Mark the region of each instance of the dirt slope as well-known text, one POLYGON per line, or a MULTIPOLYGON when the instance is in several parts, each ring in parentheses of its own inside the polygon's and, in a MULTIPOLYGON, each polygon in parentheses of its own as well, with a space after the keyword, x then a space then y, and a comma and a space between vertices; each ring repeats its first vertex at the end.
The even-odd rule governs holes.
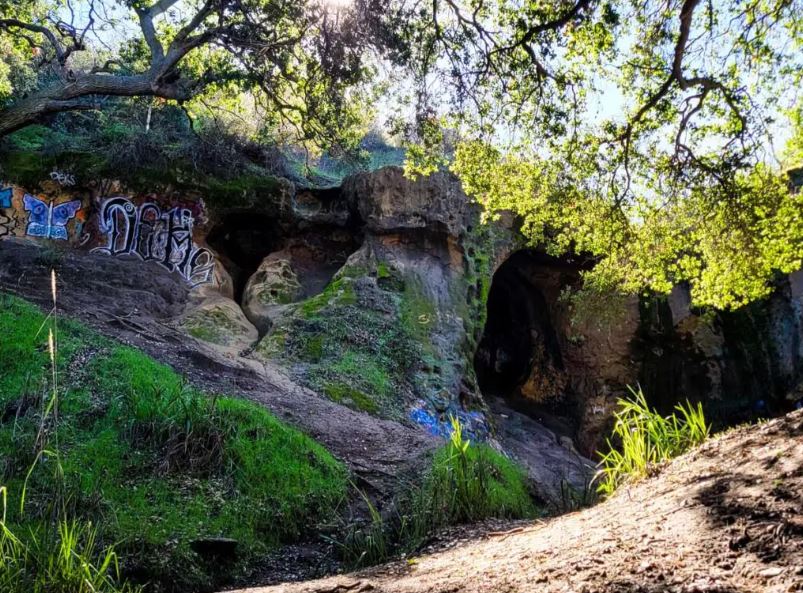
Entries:
POLYGON ((175 329, 174 322, 183 310, 187 299, 187 288, 178 276, 168 274, 155 263, 86 253, 75 250, 45 251, 33 244, 17 240, 0 240, 0 289, 37 303, 48 309, 50 305, 50 267, 57 267, 59 282, 59 308, 62 313, 84 321, 106 335, 135 346, 174 368, 191 382, 210 392, 244 397, 263 404, 280 418, 300 428, 322 443, 353 470, 361 487, 379 498, 390 495, 402 475, 416 471, 426 464, 425 455, 440 443, 423 430, 359 413, 321 397, 289 380, 278 369, 239 357, 228 357, 199 341, 188 337, 175 329))
MULTIPOLYGON (((247 398, 262 404, 282 419, 303 430, 323 444, 354 471, 358 486, 376 499, 389 498, 404 477, 417 475, 428 465, 427 454, 442 443, 419 426, 380 419, 337 404, 298 385, 277 367, 248 358, 224 353, 176 330, 176 320, 181 316, 188 299, 188 289, 180 277, 168 273, 156 263, 121 257, 116 258, 65 248, 57 244, 45 248, 24 240, 0 240, 0 290, 12 293, 48 308, 50 304, 50 270, 54 265, 58 271, 60 312, 84 321, 106 335, 138 347, 157 359, 168 364, 194 384, 211 393, 220 393, 247 398)), ((506 431, 507 423, 499 415, 500 438, 506 449, 529 469, 541 498, 552 501, 559 492, 561 480, 567 480, 581 488, 589 473, 589 462, 563 447, 552 432, 531 421, 527 421, 527 431, 506 431)), ((505 409, 508 418, 521 416, 505 409)))
POLYGON ((362 573, 305 583, 249 590, 249 593, 306 592, 510 592, 519 591, 558 592, 757 592, 803 592, 803 410, 765 424, 735 430, 670 463, 658 476, 620 490, 613 498, 593 508, 503 533, 492 534, 471 543, 405 563, 397 563, 362 573))

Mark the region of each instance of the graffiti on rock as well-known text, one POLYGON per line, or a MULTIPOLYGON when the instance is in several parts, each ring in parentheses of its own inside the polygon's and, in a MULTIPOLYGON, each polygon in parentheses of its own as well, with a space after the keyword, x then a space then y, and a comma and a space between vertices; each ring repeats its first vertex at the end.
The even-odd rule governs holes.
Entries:
POLYGON ((50 173, 51 180, 55 181, 59 184, 63 186, 72 186, 76 184, 75 179, 73 175, 68 173, 63 172, 58 170, 55 170, 50 173))
POLYGON ((39 237, 60 240, 68 240, 68 234, 66 226, 69 221, 74 218, 82 206, 81 200, 73 200, 56 205, 53 201, 45 202, 26 193, 23 198, 24 209, 29 212, 29 216, 26 234, 32 237, 39 237))
POLYGON ((150 201, 137 206, 128 198, 114 197, 106 200, 101 207, 99 218, 99 228, 106 236, 106 245, 92 250, 114 256, 131 255, 145 261, 155 261, 169 271, 180 273, 193 287, 211 281, 214 268, 214 257, 209 250, 196 246, 193 241, 193 230, 194 220, 190 209, 178 206, 165 211, 150 201))
POLYGON ((0 190, 0 208, 11 208, 12 206, 13 188, 10 187, 0 190))
MULTIPOLYGON (((16 226, 16 217, 13 212, 10 215, 0 211, 0 239, 10 235, 14 235, 14 229, 16 226)), ((4 189, 0 190, 0 209, 5 209, 12 207, 13 188, 9 187, 4 189)))

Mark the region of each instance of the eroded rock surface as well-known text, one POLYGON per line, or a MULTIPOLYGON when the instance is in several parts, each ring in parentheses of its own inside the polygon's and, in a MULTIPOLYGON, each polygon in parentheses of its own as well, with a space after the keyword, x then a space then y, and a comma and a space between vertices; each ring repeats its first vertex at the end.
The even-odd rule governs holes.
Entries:
POLYGON ((191 336, 208 343, 216 345, 230 355, 236 356, 256 343, 258 336, 257 328, 250 322, 239 305, 234 300, 219 295, 206 297, 196 304, 191 304, 186 312, 179 321, 179 327, 191 336))
POLYGON ((257 270, 249 279, 245 287, 242 302, 242 308, 248 318, 262 334, 267 333, 271 327, 280 307, 296 301, 301 292, 301 285, 289 260, 274 256, 270 256, 262 262, 257 270))
MULTIPOLYGON (((619 397, 628 395, 628 386, 641 385, 652 403, 666 413, 683 398, 705 402, 711 417, 724 423, 778 413, 794 406, 803 396, 803 279, 799 273, 780 283, 771 298, 730 314, 695 311, 681 286, 667 298, 610 298, 601 316, 578 319, 565 297, 592 263, 579 257, 554 258, 522 241, 515 218, 505 212, 497 223, 480 225, 477 207, 464 194, 457 179, 446 173, 410 180, 396 167, 346 178, 341 188, 303 189, 280 179, 256 193, 245 191, 231 200, 207 206, 198 192, 185 194, 171 187, 155 193, 131 193, 114 181, 64 187, 45 181, 34 198, 75 215, 47 238, 28 222, 24 208, 26 189, 13 186, 3 217, 5 237, 47 246, 38 257, 71 263, 92 253, 99 261, 95 272, 80 281, 93 289, 93 298, 111 301, 101 314, 118 316, 117 325, 132 324, 130 313, 147 309, 193 339, 248 368, 273 368, 292 382, 357 411, 422 427, 435 435, 448 435, 450 415, 460 418, 473 438, 503 436, 507 429, 481 395, 500 397, 516 412, 538 420, 555 439, 540 439, 534 427, 531 446, 536 453, 551 445, 590 456, 604 444, 619 397)), ((26 275, 9 252, 5 278, 26 275)))

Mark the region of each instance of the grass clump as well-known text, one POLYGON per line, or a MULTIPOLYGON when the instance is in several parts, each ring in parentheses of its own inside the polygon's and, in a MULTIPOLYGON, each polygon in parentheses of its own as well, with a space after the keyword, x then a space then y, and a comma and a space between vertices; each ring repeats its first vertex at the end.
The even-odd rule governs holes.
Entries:
POLYGON ((386 518, 363 496, 370 512, 371 522, 348 530, 345 537, 337 543, 345 560, 356 568, 384 562, 396 554, 414 552, 437 530, 448 525, 477 521, 489 518, 527 518, 537 516, 538 512, 528 491, 526 473, 510 460, 486 445, 475 445, 465 438, 459 421, 453 418, 450 441, 436 452, 430 469, 422 486, 414 487, 395 503, 395 512, 386 518))
POLYGON ((619 399, 619 411, 615 414, 614 437, 620 443, 618 448, 608 439, 609 452, 601 455, 601 468, 597 477, 598 481, 597 489, 600 494, 611 495, 619 485, 626 481, 650 475, 659 464, 683 453, 706 440, 710 431, 700 402, 695 407, 688 402, 675 405, 676 413, 665 417, 649 407, 642 391, 630 389, 633 399, 619 399))
POLYGON ((431 502, 432 511, 447 523, 474 522, 488 517, 515 518, 532 516, 536 513, 526 485, 526 475, 522 469, 506 457, 484 444, 474 445, 463 436, 462 427, 457 419, 451 418, 452 430, 449 443, 438 451, 434 459, 431 475, 427 484, 427 497, 431 502))
POLYGON ((98 549, 97 532, 91 525, 75 521, 59 521, 55 527, 28 534, 24 540, 13 533, 5 520, 6 488, 0 487, 3 514, 0 520, 0 590, 6 593, 140 593, 141 588, 120 582, 118 560, 113 548, 98 549))
MULTIPOLYGON (((323 447, 302 433, 282 423, 263 408, 244 400, 209 396, 187 385, 174 371, 134 349, 121 346, 73 323, 59 323, 59 349, 54 361, 58 375, 58 423, 42 418, 49 405, 48 391, 52 386, 46 335, 39 332, 45 318, 38 309, 17 298, 0 294, 0 334, 7 338, 0 343, 0 484, 6 486, 12 503, 3 527, 19 541, 22 561, 0 565, 0 585, 21 570, 36 577, 53 563, 40 563, 40 549, 57 554, 67 534, 88 556, 116 541, 122 575, 151 584, 152 590, 201 591, 222 585, 230 577, 250 567, 265 552, 334 517, 347 489, 347 471, 323 447), (218 536, 238 541, 236 559, 226 564, 196 553, 193 543, 218 536), (41 445, 43 433, 55 447, 41 445)), ((105 553, 98 551, 95 567, 106 563, 105 553)), ((50 587, 47 592, 75 591, 50 587)))

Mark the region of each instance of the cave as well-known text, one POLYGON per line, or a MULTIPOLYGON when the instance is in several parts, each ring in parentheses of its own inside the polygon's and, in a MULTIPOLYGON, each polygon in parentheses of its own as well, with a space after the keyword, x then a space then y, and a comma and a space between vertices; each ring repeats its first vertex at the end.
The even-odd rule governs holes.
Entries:
POLYGON ((250 211, 240 211, 226 214, 210 231, 207 237, 207 241, 210 247, 215 250, 232 278, 236 301, 240 302, 247 281, 257 269, 264 258, 281 247, 283 238, 277 219, 268 215, 250 211))
POLYGON ((541 417, 548 412, 562 414, 569 412, 565 408, 566 373, 559 335, 561 323, 557 318, 559 294, 565 285, 577 278, 577 266, 531 249, 516 251, 495 271, 488 296, 486 324, 475 354, 474 365, 479 387, 486 398, 502 398, 510 405, 523 412, 541 417))

